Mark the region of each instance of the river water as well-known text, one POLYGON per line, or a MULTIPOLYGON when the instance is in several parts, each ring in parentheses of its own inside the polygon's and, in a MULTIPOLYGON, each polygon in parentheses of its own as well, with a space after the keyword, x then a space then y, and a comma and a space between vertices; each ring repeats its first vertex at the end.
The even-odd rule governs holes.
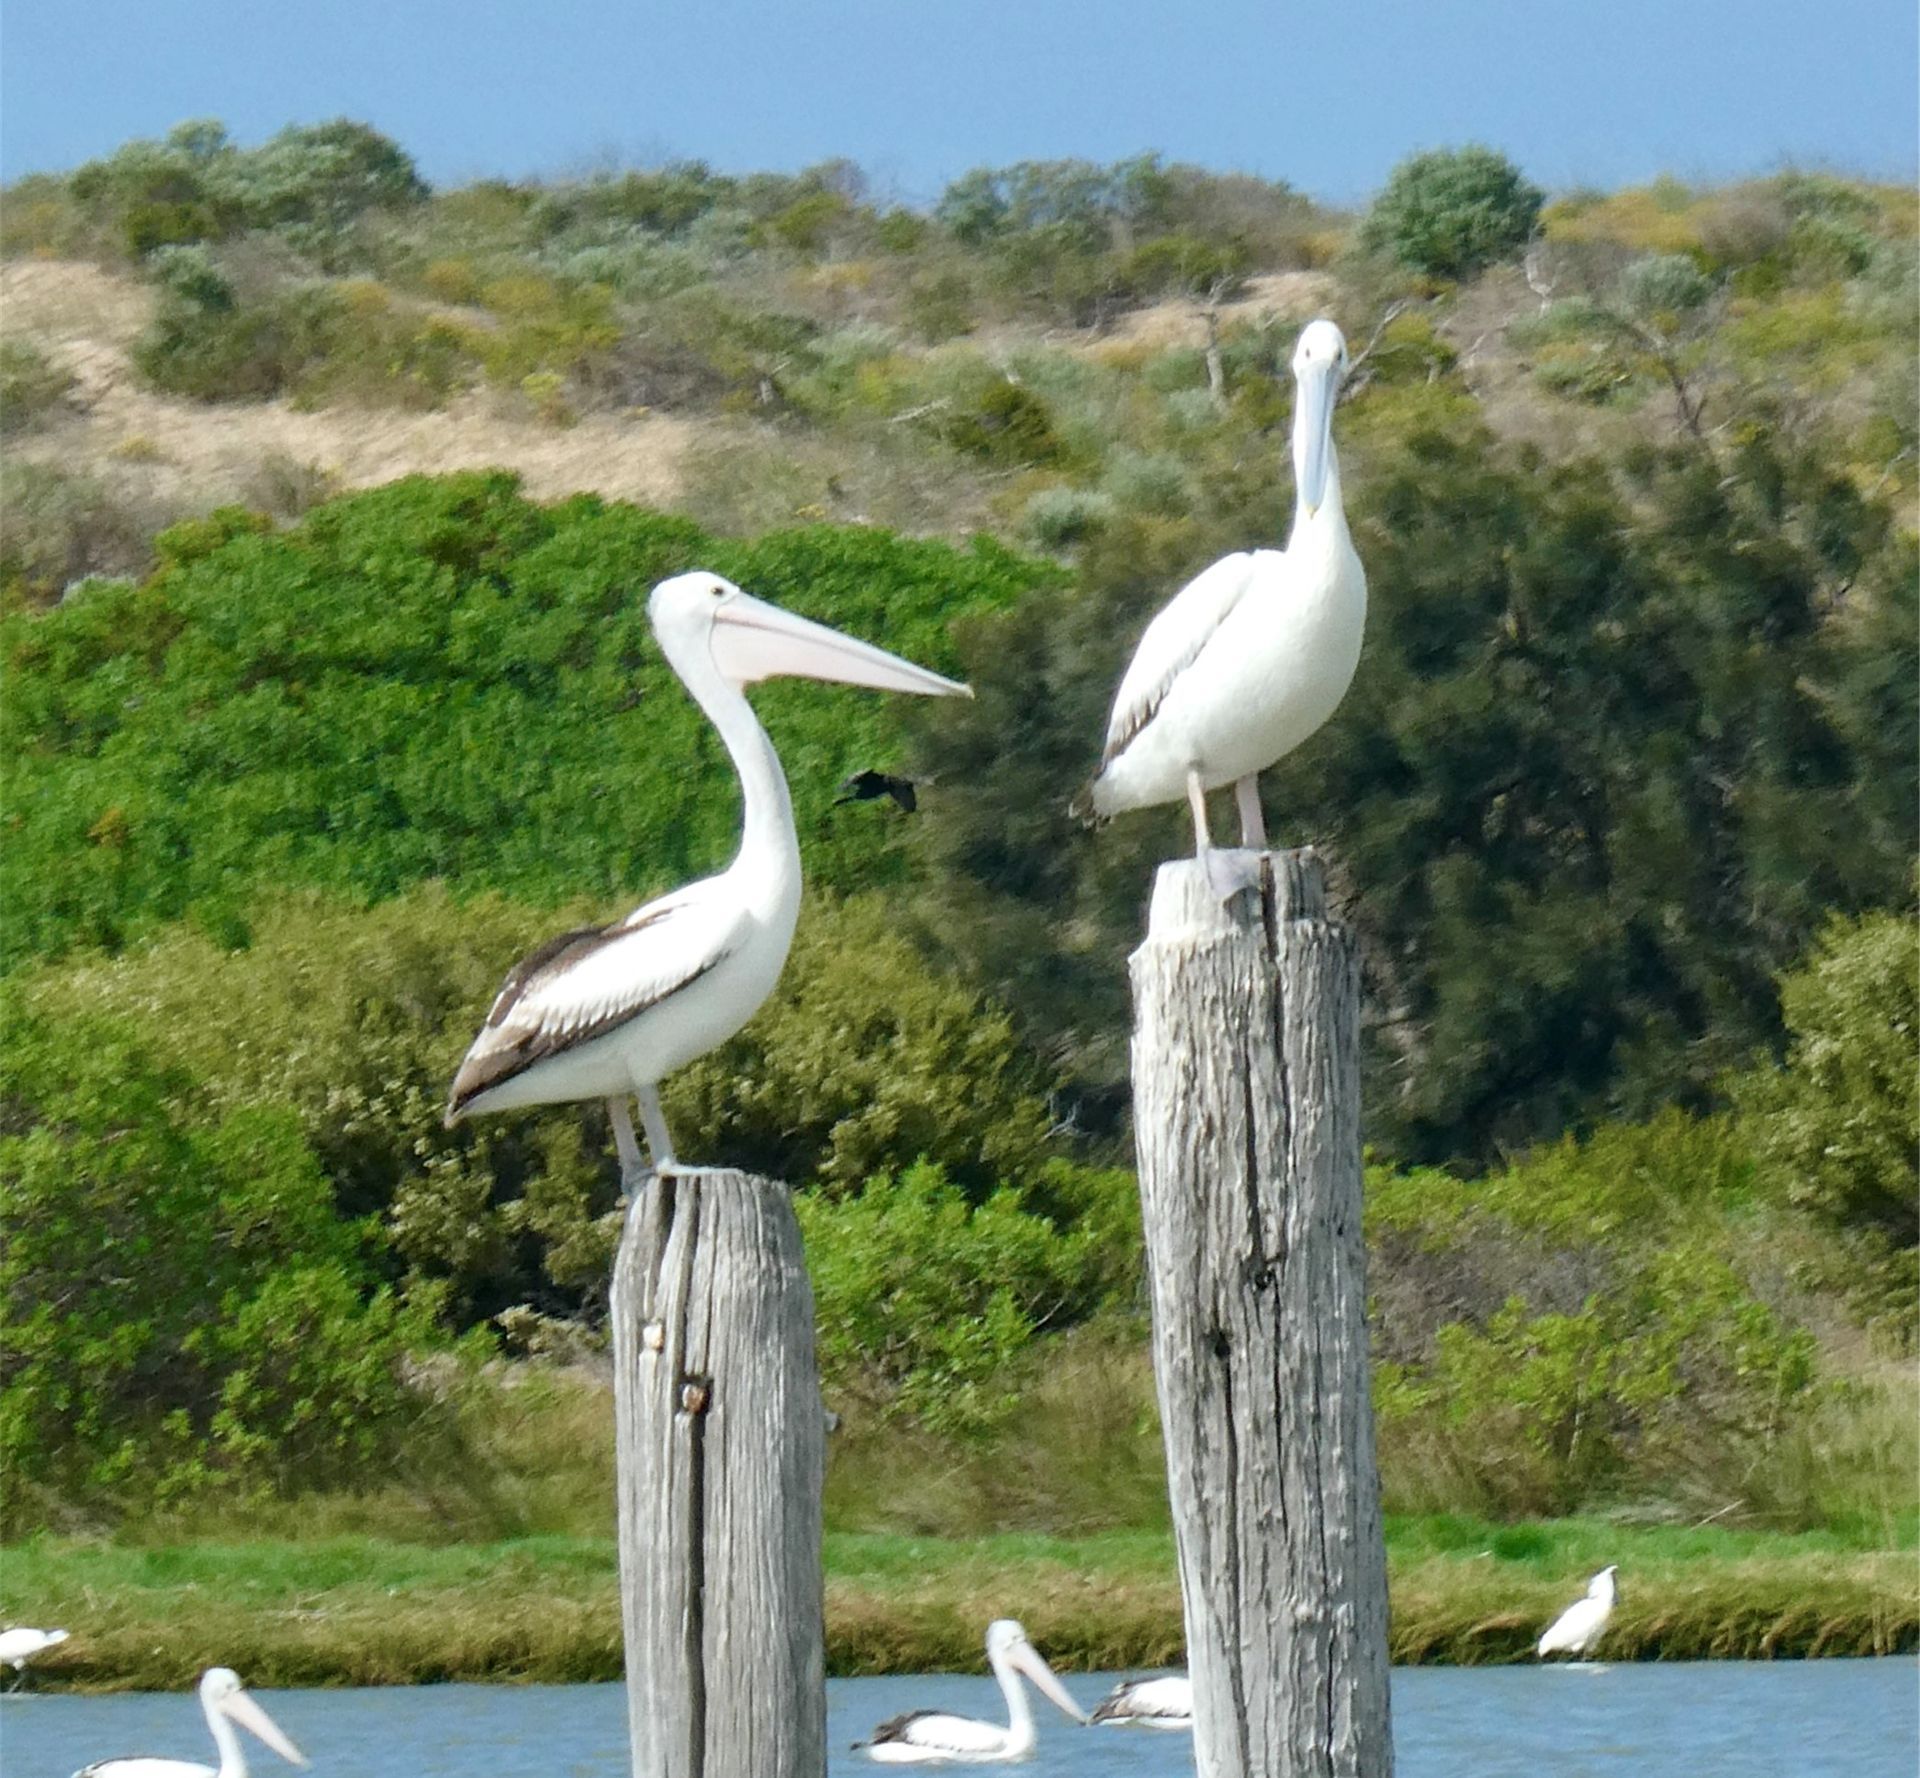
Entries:
MULTIPOLYGON (((1397 1670, 1393 1679, 1398 1778, 1844 1778, 1913 1778, 1920 1765, 1920 1667, 1904 1659, 1397 1670)), ((623 1694, 618 1686, 446 1686, 256 1694, 327 1778, 626 1778, 623 1694)), ((192 1695, 27 1696, 0 1698, 0 1770, 6 1778, 65 1778, 91 1759, 139 1751, 206 1760, 212 1751, 192 1695)), ((848 1746, 889 1715, 923 1705, 1005 1720, 1000 1693, 984 1676, 934 1675, 830 1681, 830 1772, 837 1778, 879 1770, 848 1746)), ((1193 1771, 1189 1736, 1152 1731, 1078 1728, 1041 1701, 1040 1743, 1024 1770, 1064 1778, 1182 1778, 1193 1771)), ((1067 1688, 1086 1705, 1100 1697, 1115 1676, 1070 1675, 1067 1688)), ((255 1775, 292 1771, 267 1750, 249 1745, 255 1775)))

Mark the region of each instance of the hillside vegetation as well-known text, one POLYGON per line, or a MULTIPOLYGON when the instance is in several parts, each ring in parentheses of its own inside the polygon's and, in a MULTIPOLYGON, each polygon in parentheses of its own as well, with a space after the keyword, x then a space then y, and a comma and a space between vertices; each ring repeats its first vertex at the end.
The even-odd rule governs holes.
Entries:
POLYGON ((1370 1242, 1382 1455, 1394 1510, 1513 1518, 1579 1512, 1842 1531, 1853 1548, 1912 1540, 1911 1378, 1916 1188, 1914 199, 1829 175, 1548 197, 1486 150, 1418 157, 1363 217, 1333 213, 1281 184, 1159 162, 1031 164, 967 175, 925 213, 881 202, 846 165, 741 179, 687 166, 432 192, 396 144, 342 122, 243 149, 202 123, 0 198, 9 291, 41 291, 3 340, 6 839, 0 891, 1 1486, 10 1529, 328 1523, 422 1538, 590 1531, 608 1514, 602 1320, 618 1190, 599 1107, 440 1126, 445 1084, 507 963, 544 935, 725 863, 738 810, 725 755, 650 643, 645 589, 694 564, 974 683, 964 707, 784 683, 754 694, 791 777, 811 895, 786 982, 758 1020, 666 1092, 684 1151, 770 1170, 799 1187, 837 1437, 829 1513, 847 1531, 1090 1530, 1163 1521, 1126 1108, 1124 967, 1153 863, 1186 845, 1177 809, 1081 834, 1064 818, 1141 625, 1188 573, 1283 528, 1291 337, 1314 312, 1341 320, 1357 358, 1337 436, 1372 607, 1360 678, 1330 728, 1266 778, 1275 835, 1320 847, 1364 949, 1370 1242), (498 446, 497 467, 393 479, 352 460, 419 420, 498 446), (920 779, 920 813, 834 800, 846 775, 875 766, 920 779))

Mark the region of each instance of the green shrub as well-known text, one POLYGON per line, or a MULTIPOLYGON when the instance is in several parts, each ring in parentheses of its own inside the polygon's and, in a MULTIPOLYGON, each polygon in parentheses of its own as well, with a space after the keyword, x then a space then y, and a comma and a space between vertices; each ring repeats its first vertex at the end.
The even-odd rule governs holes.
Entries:
POLYGON ((1036 1211, 1021 1192, 1006 1186, 973 1203, 936 1165, 922 1163, 893 1178, 875 1178, 853 1198, 806 1194, 796 1200, 815 1294, 820 1364, 829 1393, 843 1392, 938 1432, 978 1435, 1015 1408, 1036 1337, 1043 1329, 1073 1325, 1113 1305, 1113 1225, 1125 1226, 1125 1203, 1137 1204, 1129 1175, 1082 1175, 1084 1190, 1117 1206, 1105 1232, 1095 1217, 1069 1228, 1036 1211))
POLYGON ((1051 551, 1065 551, 1080 543, 1110 519, 1116 507, 1111 494, 1073 487, 1054 487, 1041 490, 1028 500, 1022 524, 1029 538, 1040 547, 1051 551))
MULTIPOLYGON (((645 623, 644 596, 654 581, 697 564, 938 668, 955 664, 948 626, 962 614, 1003 604, 1056 571, 987 544, 964 552, 867 528, 794 530, 747 544, 712 540, 687 523, 585 498, 547 509, 531 505, 505 475, 410 480, 322 504, 285 532, 233 536, 137 587, 96 587, 53 612, 9 617, 0 632, 10 683, 0 723, 17 760, 10 796, 19 819, 1 863, 7 957, 87 942, 115 945, 201 904, 243 908, 262 888, 312 885, 374 900, 434 876, 540 903, 638 897, 719 868, 737 843, 733 775, 711 730, 660 658, 645 623)), ((832 804, 839 781, 898 752, 901 699, 782 681, 754 694, 792 781, 804 856, 813 882, 845 890, 903 878, 910 828, 852 821, 832 804)))
POLYGON ((0 339, 0 437, 10 437, 35 430, 60 408, 74 381, 71 374, 49 360, 42 352, 23 340, 10 338, 0 339))
POLYGON ((1819 936, 1807 960, 1780 980, 1788 1042, 1783 1066, 1763 1066, 1735 1082, 1735 1091, 1760 1154, 1788 1200, 1859 1245, 1906 1318, 1911 1319, 1915 1251, 1920 1243, 1920 937, 1910 913, 1833 920, 1819 936))
POLYGON ((1517 253, 1531 237, 1545 199, 1506 157, 1487 147, 1472 145, 1414 155, 1397 166, 1362 224, 1361 238, 1367 245, 1387 250, 1408 267, 1432 277, 1463 278, 1493 262, 1517 253))
POLYGON ((0 601, 7 605, 46 606, 89 577, 134 575, 148 572, 154 560, 153 533, 173 515, 150 498, 111 487, 92 476, 32 462, 11 460, 0 463, 0 505, 6 520, 0 531, 0 601))
POLYGON ((1569 1139, 1471 1183, 1430 1171, 1369 1174, 1367 1206, 1382 1458, 1401 1509, 1470 1502, 1502 1515, 1559 1513, 1633 1498, 1724 1505, 1745 1469, 1764 1461, 1814 1403, 1814 1336, 1770 1304, 1780 1276, 1766 1241, 1742 1238, 1742 1221, 1753 1209, 1753 1163, 1728 1119, 1696 1121, 1671 1111, 1647 1126, 1605 1126, 1584 1144, 1569 1139))
MULTIPOLYGON (((461 1327, 523 1304, 546 1316, 599 1318, 619 1227, 619 1182, 603 1108, 597 1103, 441 1126, 448 1083, 509 965, 561 925, 619 911, 611 906, 544 913, 483 896, 460 903, 432 884, 366 910, 310 894, 200 904, 188 923, 123 956, 28 975, 22 993, 38 1012, 68 1020, 96 1008, 135 1028, 151 1054, 186 1071, 220 1114, 292 1116, 345 1216, 381 1218, 392 1258, 386 1272, 461 1327)), ((876 900, 810 904, 783 984, 745 1033, 669 1081, 665 1100, 680 1152, 843 1193, 925 1157, 976 1197, 1007 1181, 1039 1191, 1050 1153, 1043 1077, 1015 1045, 1006 1015, 929 969, 896 929, 889 906, 876 900)))
POLYGON ((402 1381, 402 1361, 429 1330, 370 1282, 363 1258, 364 1232, 336 1220, 325 1183, 290 1114, 265 1108, 216 1113, 198 1100, 191 1075, 152 1060, 149 1043, 123 1023, 94 1016, 57 1019, 25 1014, 17 998, 7 1005, 7 1043, 0 1064, 0 1307, 0 1469, 10 1516, 53 1494, 70 1503, 105 1494, 151 1502, 212 1485, 317 1487, 344 1482, 403 1435, 417 1411, 402 1381))

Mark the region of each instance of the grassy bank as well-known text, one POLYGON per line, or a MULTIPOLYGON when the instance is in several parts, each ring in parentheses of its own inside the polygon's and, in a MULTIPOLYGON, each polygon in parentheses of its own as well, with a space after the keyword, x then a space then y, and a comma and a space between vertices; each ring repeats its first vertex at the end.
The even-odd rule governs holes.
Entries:
MULTIPOLYGON (((413 1546, 365 1538, 148 1548, 42 1538, 5 1551, 0 1586, 10 1620, 68 1626, 74 1638, 35 1671, 40 1686, 95 1690, 180 1688, 207 1664, 239 1662, 259 1685, 319 1685, 483 1680, 594 1681, 618 1677, 620 1653, 614 1550, 608 1539, 548 1536, 485 1545, 413 1546)), ((1920 1600, 1911 1527, 1893 1549, 1857 1547, 1843 1537, 1621 1527, 1590 1519, 1500 1527, 1455 1516, 1389 1522, 1395 1660, 1471 1664, 1523 1659, 1540 1628, 1604 1561, 1621 1564, 1623 1596, 1607 1652, 1616 1659, 1780 1658, 1898 1653, 1920 1647, 1920 1600)), ((836 1533, 826 1541, 829 1669, 842 1674, 978 1667, 982 1626, 996 1615, 1020 1615, 1051 1659, 1070 1669, 1144 1666, 1178 1661, 1182 1633, 1170 1539, 1161 1533, 1116 1533, 1077 1539, 1007 1536, 964 1541, 836 1533)))

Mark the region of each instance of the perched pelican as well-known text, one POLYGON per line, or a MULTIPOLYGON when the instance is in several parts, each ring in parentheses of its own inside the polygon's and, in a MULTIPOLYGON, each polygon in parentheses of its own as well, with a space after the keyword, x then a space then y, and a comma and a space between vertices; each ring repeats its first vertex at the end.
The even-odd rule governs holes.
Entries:
POLYGON ((234 1724, 244 1727, 284 1759, 302 1768, 310 1764, 297 1747, 280 1731, 262 1707, 247 1694, 237 1674, 226 1668, 210 1668, 202 1677, 197 1691, 220 1759, 218 1768, 200 1762, 145 1755, 114 1758, 90 1764, 74 1774, 74 1778, 247 1778, 248 1765, 234 1724))
POLYGON ((1061 1710, 1083 1725, 1088 1720, 1033 1646, 1019 1622, 1005 1618, 989 1625, 985 1646, 991 1669, 1006 1699, 1010 1718, 1008 1726, 927 1710, 909 1712, 880 1724, 869 1741, 853 1745, 866 1748, 872 1760, 889 1763, 998 1763, 1022 1760, 1035 1746, 1036 1732, 1029 1702, 1019 1677, 1024 1674, 1061 1710))
POLYGON ((1585 1595, 1561 1614, 1540 1638, 1536 1652, 1541 1658, 1564 1652, 1584 1659, 1597 1644, 1611 1617, 1617 1598, 1615 1576, 1618 1565, 1609 1565, 1591 1578, 1585 1595))
POLYGON ((1285 551, 1257 550, 1227 555, 1192 579, 1148 625, 1115 698, 1100 771, 1073 805, 1073 813, 1094 819, 1187 797, 1194 821, 1197 853, 1222 897, 1244 884, 1212 855, 1205 792, 1232 783, 1236 790, 1243 846, 1263 850, 1267 840, 1256 775, 1306 740, 1332 715, 1352 680, 1359 658, 1366 607, 1366 579, 1347 530, 1331 428, 1334 403, 1349 360, 1345 340, 1334 323, 1319 318, 1302 330, 1291 367, 1297 384, 1291 444, 1297 494, 1292 529, 1285 551))
POLYGON ((1184 1673, 1123 1682, 1096 1705, 1091 1717, 1092 1723, 1118 1726, 1137 1725, 1169 1730, 1191 1730, 1193 1713, 1191 1680, 1184 1673))
POLYGON ((69 1640, 69 1632, 63 1629, 46 1630, 26 1627, 12 1627, 0 1632, 0 1664, 12 1665, 17 1675, 11 1690, 17 1690, 24 1683, 27 1664, 49 1649, 69 1640))
POLYGON ((656 1090, 663 1076, 728 1039, 770 995, 788 954, 801 894, 800 860, 789 792, 775 753, 742 688, 783 674, 919 695, 970 695, 967 687, 752 597, 713 573, 695 571, 660 583, 649 598, 649 620, 671 666, 721 734, 743 786, 743 838, 728 870, 660 897, 609 925, 572 931, 543 945, 512 968, 452 1085, 447 1122, 478 1113, 596 1098, 607 1099, 624 1173, 636 1178, 642 1170, 626 1096, 638 1097, 653 1166, 663 1169, 676 1161, 656 1090))

